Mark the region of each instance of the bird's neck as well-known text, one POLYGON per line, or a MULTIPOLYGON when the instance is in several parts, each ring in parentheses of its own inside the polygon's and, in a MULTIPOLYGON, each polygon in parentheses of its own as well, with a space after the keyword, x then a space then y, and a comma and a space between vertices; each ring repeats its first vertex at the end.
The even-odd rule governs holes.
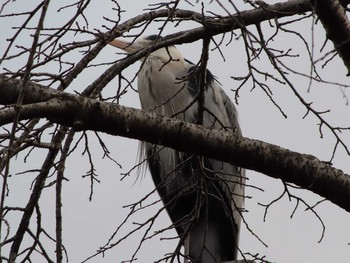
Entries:
MULTIPOLYGON (((187 69, 187 62, 183 59, 176 60, 174 59, 165 61, 157 56, 150 56, 144 63, 139 73, 138 78, 139 96, 140 94, 141 105, 144 110, 150 110, 155 112, 160 115, 167 116, 175 116, 191 104, 193 98, 190 96, 186 87, 187 80, 186 75, 188 74, 187 69)), ((182 115, 176 116, 181 119, 185 119, 182 115)))

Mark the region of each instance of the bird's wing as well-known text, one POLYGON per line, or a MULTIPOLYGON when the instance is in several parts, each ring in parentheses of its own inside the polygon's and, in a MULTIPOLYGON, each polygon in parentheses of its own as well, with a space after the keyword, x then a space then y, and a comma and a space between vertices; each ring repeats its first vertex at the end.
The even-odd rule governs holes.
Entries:
MULTIPOLYGON (((219 184, 222 191, 222 194, 231 209, 230 215, 232 215, 238 231, 239 231, 241 218, 241 210, 244 204, 245 170, 228 163, 221 162, 210 158, 209 161, 214 173, 221 179, 219 184)), ((216 115, 216 117, 222 123, 216 122, 215 128, 219 129, 222 128, 227 129, 227 128, 231 129, 237 136, 241 136, 241 131, 238 120, 238 114, 233 103, 217 81, 213 81, 208 83, 208 86, 205 105, 212 114, 216 115)))
POLYGON ((223 89, 219 86, 216 88, 219 88, 222 99, 223 104, 230 123, 230 127, 236 129, 235 133, 236 132, 240 135, 241 135, 241 131, 238 120, 238 114, 236 109, 233 103, 223 89))
MULTIPOLYGON (((222 88, 220 84, 212 73, 208 69, 206 72, 206 80, 207 86, 205 92, 205 97, 204 106, 205 110, 203 114, 203 126, 210 128, 232 130, 236 135, 241 136, 241 131, 238 120, 238 113, 232 101, 222 88)), ((235 224, 239 230, 240 218, 241 218, 239 209, 243 207, 244 197, 245 170, 239 167, 226 163, 212 159, 204 158, 204 165, 211 169, 222 179, 219 187, 222 192, 222 196, 226 201, 231 210, 229 214, 233 215, 235 224)), ((189 95, 195 98, 199 91, 199 81, 201 73, 197 66, 187 60, 188 66, 189 79, 186 87, 189 93, 189 95)), ((189 121, 195 122, 196 120, 186 119, 189 121)))
MULTIPOLYGON (((208 229, 212 227, 221 233, 217 237, 215 232, 207 232, 208 239, 220 243, 222 256, 224 256, 224 251, 232 251, 233 254, 227 255, 227 258, 232 259, 236 257, 241 217, 241 210, 243 206, 244 188, 244 183, 245 179, 244 170, 231 164, 208 158, 202 158, 197 169, 198 162, 195 156, 192 168, 192 172, 202 174, 201 178, 208 178, 207 185, 208 196, 220 201, 212 205, 210 214, 215 213, 216 219, 209 219, 201 218, 199 222, 208 220, 208 229), (217 223, 222 229, 218 229, 217 223)), ((209 70, 206 71, 206 87, 204 97, 204 104, 203 121, 202 125, 209 128, 230 130, 241 137, 241 132, 238 121, 238 115, 234 105, 222 88, 220 84, 209 70)), ((189 68, 188 72, 189 76, 186 88, 190 97, 195 98, 199 92, 199 81, 201 73, 196 66, 187 61, 189 68)), ((200 230, 197 234, 195 230, 191 235, 191 239, 200 240, 200 230)), ((196 122, 197 114, 192 114, 194 119, 186 118, 187 121, 196 122)), ((189 156, 187 153, 180 155, 182 160, 189 156)), ((198 110, 197 102, 194 107, 198 110)), ((195 249, 194 243, 190 248, 195 249)))
POLYGON ((177 194, 177 190, 176 188, 177 184, 184 184, 178 181, 183 177, 177 175, 176 168, 175 170, 174 166, 179 163, 178 158, 178 152, 170 148, 165 147, 143 142, 145 148, 146 146, 147 152, 148 166, 150 170, 155 186, 167 212, 179 236, 181 236, 184 231, 183 227, 177 223, 182 216, 182 213, 178 211, 177 205, 173 200, 177 194), (171 160, 172 157, 175 160, 171 160))

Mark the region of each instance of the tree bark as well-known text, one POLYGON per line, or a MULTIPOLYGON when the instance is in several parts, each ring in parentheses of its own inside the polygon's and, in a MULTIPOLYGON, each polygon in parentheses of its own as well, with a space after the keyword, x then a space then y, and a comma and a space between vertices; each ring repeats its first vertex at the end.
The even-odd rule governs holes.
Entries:
MULTIPOLYGON (((92 130, 125 137, 137 139, 174 148, 180 151, 201 155, 231 163, 235 165, 260 172, 274 178, 278 178, 284 181, 293 183, 320 195, 350 212, 350 176, 311 155, 297 153, 265 142, 236 136, 231 132, 223 130, 211 130, 198 125, 184 122, 174 119, 163 117, 147 112, 110 103, 98 101, 81 96, 69 94, 36 84, 30 82, 24 97, 24 104, 20 111, 20 119, 41 118, 46 118, 55 122, 81 130, 92 130)), ((11 79, 0 75, 0 103, 4 105, 15 103, 19 92, 20 80, 11 79)), ((0 112, 0 125, 11 123, 15 115, 15 109, 11 106, 0 112)))
POLYGON ((331 0, 312 0, 311 2, 314 10, 316 14, 322 23, 325 29, 327 36, 333 43, 335 48, 338 52, 348 70, 348 76, 350 76, 350 22, 347 16, 344 8, 341 3, 345 4, 345 1, 331 0))

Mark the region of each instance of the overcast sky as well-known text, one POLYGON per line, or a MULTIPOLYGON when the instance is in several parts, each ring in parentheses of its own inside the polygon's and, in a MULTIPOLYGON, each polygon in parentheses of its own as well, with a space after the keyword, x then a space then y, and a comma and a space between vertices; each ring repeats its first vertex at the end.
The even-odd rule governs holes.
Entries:
MULTIPOLYGON (((108 241, 111 235, 124 219, 129 210, 123 206, 135 202, 154 189, 148 170, 141 179, 136 180, 136 170, 122 181, 123 174, 133 168, 137 161, 138 141, 101 134, 114 158, 121 164, 122 169, 106 158, 102 159, 103 153, 93 133, 89 132, 90 142, 97 173, 101 182, 94 185, 93 200, 89 201, 90 181, 81 177, 90 169, 87 156, 81 156, 85 146, 81 143, 67 162, 66 181, 63 186, 63 238, 69 257, 69 262, 79 262, 93 254, 108 241)), ((264 207, 258 204, 268 204, 282 194, 284 187, 280 181, 248 170, 249 186, 246 190, 247 195, 245 219, 249 227, 268 247, 264 246, 243 224, 240 239, 240 249, 244 252, 265 255, 267 260, 281 263, 308 262, 341 262, 350 257, 350 215, 340 208, 328 202, 324 202, 315 209, 325 225, 324 237, 320 243, 323 228, 318 218, 301 203, 291 219, 296 202, 285 197, 270 207, 264 221, 264 207)), ((317 119, 312 114, 303 119, 306 111, 287 86, 271 82, 266 82, 273 93, 273 97, 288 118, 284 117, 259 87, 253 89, 250 82, 241 89, 237 107, 244 136, 275 144, 291 150, 314 155, 322 160, 327 161, 331 158, 335 140, 332 134, 324 128, 323 138, 320 137, 317 119)), ((334 126, 350 126, 350 109, 337 85, 313 83, 308 93, 309 78, 290 74, 289 78, 300 93, 319 111, 331 109, 330 113, 323 116, 334 126)), ((230 77, 247 75, 246 55, 241 37, 229 45, 221 44, 221 50, 225 56, 225 62, 217 50, 211 51, 208 67, 219 80, 228 94, 233 98, 234 94, 231 90, 240 85, 230 77)), ((281 33, 270 43, 273 48, 286 50, 291 49, 291 53, 300 56, 283 60, 289 67, 304 74, 310 74, 310 65, 304 43, 294 34, 281 33)), ((168 231, 147 241, 138 254, 139 262, 151 262, 174 250, 177 240, 160 240, 160 237, 175 237, 175 231, 168 231)), ((12 176, 9 181, 10 194, 7 200, 7 206, 24 206, 27 202, 34 175, 25 174, 12 176)), ((89 262, 120 262, 132 256, 144 231, 136 233, 116 247, 106 252, 103 259, 100 255, 89 262)), ((110 2, 94 0, 86 13, 90 30, 97 29, 104 31, 103 24, 108 24, 102 17, 116 18, 110 2)), ((54 188, 44 191, 40 203, 42 208, 45 227, 54 235, 54 188)), ((319 71, 326 81, 348 84, 345 67, 338 58, 319 71)), ((38 150, 30 155, 24 163, 24 153, 12 162, 12 174, 32 168, 39 168, 46 151, 38 150)), ((106 68, 98 67, 88 69, 70 86, 69 92, 84 90, 106 68)), ((117 240, 136 226, 133 222, 144 222, 162 206, 159 202, 157 206, 142 210, 129 220, 113 240, 117 240)), ((121 22, 143 13, 149 1, 124 1, 118 1, 123 10, 121 22)), ((50 8, 50 19, 45 22, 52 27, 62 25, 71 15, 70 9, 56 12, 57 8, 67 1, 52 1, 50 8)), ((6 39, 13 35, 14 31, 11 27, 22 23, 24 17, 16 18, 1 18, 0 52, 3 53, 6 46, 6 39)), ((321 24, 317 23, 314 29, 315 58, 319 58, 333 47, 329 42, 324 51, 320 54, 325 34, 321 24)), ((178 47, 185 57, 194 62, 200 59, 201 41, 178 47)), ((310 18, 287 27, 302 34, 308 42, 312 42, 311 27, 313 22, 310 18)), ((335 167, 350 173, 349 158, 343 149, 339 148, 333 161, 335 167)), ((113 61, 123 57, 117 49, 107 46, 94 63, 113 61)), ((119 103, 140 109, 137 93, 129 90, 119 103)), ((303 190, 291 189, 293 193, 312 205, 322 199, 318 196, 303 190)), ((27 10, 34 1, 17 1, 8 5, 7 13, 27 10)), ((175 28, 170 23, 165 29, 163 35, 200 26, 186 21, 175 28)), ((265 55, 255 64, 260 70, 276 74, 265 55)), ((163 212, 151 232, 167 227, 171 222, 163 212)), ((7 62, 1 65, 1 72, 6 67, 14 70, 26 60, 20 58, 14 62, 7 62)), ((115 94, 118 81, 114 79, 105 90, 105 97, 115 94)), ((132 79, 141 63, 137 63, 125 70, 124 76, 132 79)), ((225 12, 215 1, 205 9, 226 16, 225 12)), ((157 34, 161 23, 152 23, 143 34, 157 34)), ((267 40, 275 30, 267 22, 261 26, 267 40)), ((29 47, 31 40, 27 32, 20 35, 18 43, 29 47)), ((193 7, 183 1, 179 8, 201 10, 200 2, 193 7)), ((12 231, 16 230, 17 215, 11 215, 12 231)), ((234 14, 233 9, 226 1, 221 2, 234 14)), ((81 57, 77 54, 71 58, 77 63, 81 57)), ((57 66, 53 65, 47 71, 57 72, 57 66)), ((147 203, 156 200, 157 196, 153 195, 147 203)), ((249 27, 254 34, 256 27, 249 27)), ((67 43, 76 39, 64 39, 67 43)), ((48 178, 51 183, 56 178, 48 178)), ((140 28, 131 33, 140 32, 140 28)), ((230 41, 228 36, 224 43, 230 41)))

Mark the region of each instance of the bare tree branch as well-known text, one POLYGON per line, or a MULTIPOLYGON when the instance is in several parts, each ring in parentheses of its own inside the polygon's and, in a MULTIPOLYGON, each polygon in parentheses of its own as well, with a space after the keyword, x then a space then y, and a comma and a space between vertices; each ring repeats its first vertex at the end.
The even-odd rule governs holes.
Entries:
MULTIPOLYGON (((290 151, 274 145, 246 138, 240 138, 231 133, 221 130, 212 130, 196 125, 158 116, 143 111, 125 107, 111 103, 97 101, 84 97, 61 92, 32 83, 29 84, 25 96, 25 104, 21 109, 20 119, 25 119, 38 117, 47 118, 58 123, 72 127, 77 130, 90 130, 101 131, 109 134, 133 138, 170 147, 182 151, 206 156, 231 163, 235 165, 260 172, 272 177, 281 179, 284 181, 293 183, 322 196, 350 212, 350 205, 348 201, 350 197, 350 176, 313 156, 290 151)), ((16 101, 21 81, 0 76, 0 94, 7 94, 0 98, 0 104, 10 104, 16 101)), ((0 125, 10 123, 15 115, 13 106, 0 112, 0 125)))
MULTIPOLYGON (((35 206, 37 206, 39 199, 47 177, 52 166, 56 156, 59 151, 59 146, 49 150, 49 154, 47 156, 45 161, 42 165, 39 175, 37 176, 35 184, 31 195, 26 206, 25 211, 23 215, 20 223, 16 233, 14 241, 11 247, 9 262, 12 263, 16 262, 16 258, 18 254, 19 248, 22 242, 24 235, 28 228, 30 221, 30 219, 33 213, 35 206)), ((58 146, 63 140, 66 130, 64 127, 56 133, 52 140, 52 143, 58 146)))
MULTIPOLYGON (((303 96, 301 86, 297 90, 287 77, 289 73, 307 78, 325 84, 330 84, 316 67, 317 61, 328 59, 326 63, 340 56, 349 70, 349 25, 344 8, 350 0, 292 0, 270 5, 262 1, 243 1, 248 8, 241 11, 232 0, 226 6, 219 1, 225 15, 210 12, 209 5, 203 4, 201 13, 188 10, 178 9, 179 0, 159 3, 151 6, 146 12, 121 23, 122 10, 117 1, 113 0, 113 18, 103 17, 109 25, 101 25, 103 29, 91 29, 87 11, 91 0, 79 0, 71 4, 63 4, 57 11, 72 8, 72 16, 63 24, 42 23, 47 9, 42 6, 54 1, 42 0, 41 4, 29 12, 6 13, 6 5, 10 5, 8 1, 0 7, 0 18, 26 16, 19 25, 12 28, 13 36, 9 38, 0 62, 8 63, 9 68, 4 68, 10 78, 0 74, 0 108, 0 124, 4 132, 0 136, 1 148, 0 173, 5 168, 0 206, 0 213, 5 227, 9 229, 0 248, 6 243, 10 247, 9 261, 32 260, 33 252, 38 251, 48 262, 52 262, 44 246, 43 233, 56 244, 56 261, 62 262, 65 250, 62 235, 62 182, 65 178, 65 163, 71 155, 85 138, 84 150, 91 168, 87 175, 91 180, 91 195, 93 191, 92 183, 96 178, 92 150, 86 130, 102 131, 112 135, 124 136, 163 145, 179 150, 230 162, 236 165, 261 172, 272 177, 281 179, 286 188, 285 194, 297 201, 293 215, 300 202, 313 212, 313 208, 288 190, 294 184, 318 194, 350 212, 350 205, 347 201, 350 196, 349 175, 332 167, 330 163, 341 144, 349 154, 346 140, 350 129, 349 125, 333 124, 333 120, 322 116, 331 110, 320 110, 303 96), (229 37, 228 45, 240 39, 246 48, 248 75, 232 79, 242 81, 236 92, 237 99, 239 89, 248 85, 259 86, 286 118, 288 114, 274 95, 275 84, 288 86, 308 110, 305 116, 311 113, 320 119, 319 130, 322 137, 322 126, 332 131, 336 140, 331 161, 324 163, 315 157, 290 151, 277 146, 246 138, 238 138, 234 135, 220 130, 213 130, 102 101, 118 101, 132 86, 137 74, 130 80, 124 77, 124 69, 157 49, 171 45, 189 43, 202 39, 214 41, 218 50, 223 46, 229 37), (162 23, 157 33, 162 34, 169 27, 175 27, 184 21, 197 22, 198 27, 167 35, 154 44, 136 53, 113 62, 99 62, 105 47, 113 39, 123 35, 135 39, 154 23, 162 23), (8 208, 5 204, 6 195, 11 189, 6 180, 16 168, 14 157, 22 153, 25 157, 34 156, 38 148, 46 148, 46 158, 39 168, 24 171, 36 176, 31 189, 31 195, 22 207, 8 208), (50 187, 56 183, 56 241, 42 228, 39 202, 46 180, 51 173, 57 173, 57 180, 47 183, 50 187), (280 48, 272 44, 283 32, 297 35, 305 45, 311 67, 309 73, 298 72, 286 63, 287 59, 303 55, 299 50, 280 48), (314 41, 308 42, 307 33, 293 27, 295 22, 310 20, 312 24, 311 33, 316 26, 315 19, 319 18, 335 48, 316 61, 314 41), (73 95, 62 91, 69 87, 75 89, 75 80, 94 66, 106 71, 97 75, 87 88, 79 90, 81 96, 73 95), (20 223, 12 232, 5 216, 9 210, 21 211, 20 223), (104 90, 108 83, 119 75, 117 95, 112 97, 104 90), (257 60, 265 60, 265 54, 269 58, 271 69, 261 67, 257 60), (73 137, 76 131, 84 131, 82 137, 72 146, 73 137), (37 232, 33 231, 30 223, 37 212, 37 232), (33 39, 29 42, 21 42, 19 35, 33 39), (29 236, 33 240, 28 248, 25 239, 29 236), (217 44, 212 36, 222 36, 217 44), (23 64, 14 64, 19 59, 25 59, 23 64), (50 66, 57 66, 58 70, 50 70, 50 66), (290 19, 278 19, 296 15, 290 19), (42 118, 49 119, 44 124, 42 118), (40 9, 43 14, 40 21, 40 9), (44 87, 36 83, 45 83, 44 87), (73 56, 78 53, 79 59, 73 56), (256 38, 255 26, 258 34, 256 38)), ((149 235, 150 228, 145 223, 143 238, 131 258, 135 258, 144 241, 173 226, 149 235)), ((205 68, 209 42, 204 44, 199 71, 205 68)), ((170 256, 180 255, 181 239, 179 245, 170 256)), ((256 256, 250 255, 258 262, 266 262, 256 256)), ((153 222, 163 207, 149 222, 153 222)), ((338 84, 345 89, 348 85, 338 84)))
POLYGON ((344 63, 347 68, 348 72, 347 76, 350 76, 350 22, 345 12, 344 8, 338 0, 312 0, 313 9, 325 28, 328 37, 333 43, 344 63))

